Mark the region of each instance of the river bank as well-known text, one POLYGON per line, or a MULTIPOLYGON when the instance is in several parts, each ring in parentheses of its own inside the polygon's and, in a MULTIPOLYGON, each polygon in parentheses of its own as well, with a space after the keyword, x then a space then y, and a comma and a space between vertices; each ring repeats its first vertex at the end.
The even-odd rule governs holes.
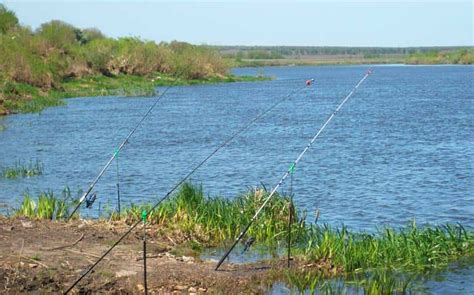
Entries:
MULTIPOLYGON (((344 282, 343 277, 331 275, 338 271, 331 262, 322 260, 309 262, 295 257, 288 270, 285 258, 246 263, 226 262, 220 271, 214 271, 216 260, 203 259, 190 249, 187 236, 166 234, 157 227, 150 226, 147 230, 147 283, 149 292, 160 294, 240 294, 245 293, 264 294, 270 290, 281 288, 282 284, 295 292, 309 291, 332 292, 352 290, 367 293, 385 290, 402 293, 419 290, 416 282, 410 281, 410 276, 398 278, 388 275, 377 275, 344 282), (328 278, 335 278, 339 287, 333 286, 328 278)), ((18 218, 10 218, 0 217, 0 282, 3 287, 0 292, 22 294, 38 291, 50 293, 62 293, 103 253, 128 229, 129 224, 122 222, 75 220, 71 222, 18 218)), ((142 230, 129 236, 115 249, 73 290, 72 294, 88 292, 123 293, 143 293, 143 273, 142 230)))
POLYGON ((402 229, 384 228, 375 234, 351 232, 345 227, 335 229, 328 226, 307 223, 304 215, 292 206, 288 197, 276 195, 263 211, 256 225, 251 227, 247 236, 253 238, 254 243, 246 242, 251 252, 265 247, 267 252, 286 248, 289 209, 293 211, 291 268, 287 268, 286 255, 276 254, 273 259, 250 261, 227 261, 218 271, 214 271, 218 257, 210 258, 202 255, 206 248, 224 249, 250 219, 269 194, 264 190, 257 189, 231 200, 205 196, 199 187, 185 183, 179 191, 155 210, 151 210, 151 204, 134 205, 123 209, 121 213, 110 212, 96 220, 82 220, 76 214, 70 222, 64 221, 72 205, 69 193, 60 198, 50 194, 39 195, 38 202, 26 196, 21 206, 9 217, 0 217, 0 276, 6 292, 24 293, 40 289, 47 292, 63 292, 118 240, 122 241, 78 284, 74 292, 116 292, 135 293, 143 291, 143 256, 142 247, 143 231, 140 224, 136 231, 126 234, 132 225, 140 221, 143 211, 147 211, 147 263, 149 292, 162 293, 253 293, 262 294, 276 284, 282 283, 301 292, 307 289, 312 292, 326 290, 328 281, 336 279, 353 288, 379 293, 409 292, 419 287, 409 278, 414 275, 423 277, 444 271, 453 263, 464 261, 471 266, 474 256, 474 234, 460 225, 417 227, 414 223, 402 229))
POLYGON ((40 88, 27 84, 21 83, 8 83, 2 88, 3 99, 0 98, 0 115, 5 115, 17 113, 29 113, 40 112, 48 107, 64 105, 66 98, 82 97, 125 96, 133 97, 138 96, 152 96, 159 93, 156 92, 156 87, 165 86, 192 85, 203 84, 258 81, 268 80, 268 77, 256 76, 217 75, 212 77, 196 79, 176 78, 170 75, 159 73, 154 73, 153 75, 141 76, 125 75, 123 74, 111 77, 101 75, 65 80, 59 89, 52 89, 45 91, 40 88))

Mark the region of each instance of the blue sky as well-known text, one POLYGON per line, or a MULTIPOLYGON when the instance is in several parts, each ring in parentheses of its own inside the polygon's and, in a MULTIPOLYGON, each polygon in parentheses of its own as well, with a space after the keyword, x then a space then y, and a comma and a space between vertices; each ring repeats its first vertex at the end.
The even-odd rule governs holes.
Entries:
POLYGON ((473 26, 473 2, 439 1, 363 1, 227 1, 76 1, 47 2, 41 1, 5 0, 4 4, 15 12, 23 24, 36 28, 39 24, 54 19, 60 19, 81 28, 96 27, 111 37, 128 36, 138 36, 145 39, 159 41, 181 40, 196 44, 231 45, 300 45, 323 46, 445 46, 474 45, 473 26))

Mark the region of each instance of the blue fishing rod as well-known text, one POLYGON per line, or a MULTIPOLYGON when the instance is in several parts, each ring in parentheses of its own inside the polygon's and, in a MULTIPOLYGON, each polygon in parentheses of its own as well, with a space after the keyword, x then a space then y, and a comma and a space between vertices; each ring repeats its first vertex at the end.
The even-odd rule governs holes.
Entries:
POLYGON ((368 70, 364 76, 351 91, 342 101, 317 132, 285 173, 284 174, 272 190, 270 194, 256 212, 248 224, 244 228, 240 233, 235 241, 220 260, 216 266, 215 270, 217 271, 224 261, 247 232, 252 224, 255 222, 260 213, 267 204, 271 199, 279 188, 284 182, 293 172, 296 166, 305 154, 329 123, 339 111, 342 107, 347 101, 355 92, 358 88, 367 78, 371 74, 371 70, 368 70))
MULTIPOLYGON (((280 100, 277 101, 272 105, 235 132, 226 140, 207 156, 174 185, 162 198, 158 200, 148 212, 148 216, 164 201, 170 197, 173 192, 187 180, 192 175, 219 151, 226 146, 239 135, 248 129, 258 120, 267 114, 279 105, 303 89, 307 88, 311 85, 305 85, 304 87, 298 88, 288 94, 280 100)), ((106 251, 84 272, 80 276, 63 294, 67 294, 88 274, 131 232, 144 220, 138 220, 106 251)), ((311 79, 312 83, 315 79, 311 79)))

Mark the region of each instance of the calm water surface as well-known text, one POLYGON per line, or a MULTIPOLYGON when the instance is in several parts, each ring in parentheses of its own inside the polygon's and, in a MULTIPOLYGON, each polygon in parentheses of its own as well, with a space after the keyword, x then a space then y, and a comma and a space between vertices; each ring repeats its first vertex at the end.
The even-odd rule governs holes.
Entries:
MULTIPOLYGON (((344 107, 297 167, 294 184, 295 200, 299 208, 306 208, 310 219, 317 208, 321 211, 320 221, 336 225, 344 224, 355 230, 371 230, 382 225, 401 226, 414 219, 419 224, 461 223, 474 228, 474 81, 474 66, 374 66, 374 73, 344 107)), ((207 193, 231 198, 253 186, 263 183, 269 188, 274 185, 341 100, 367 71, 365 66, 335 67, 281 67, 257 69, 235 69, 235 74, 263 74, 276 77, 273 81, 180 87, 175 87, 166 95, 120 155, 119 160, 123 203, 151 202, 162 196, 184 175, 228 137, 275 101, 292 92, 298 92, 220 152, 195 174, 191 180, 202 184, 207 193), (304 88, 304 80, 315 77, 316 83, 312 88, 304 88)), ((7 126, 0 134, 0 167, 13 165, 17 161, 41 160, 44 164, 44 174, 39 177, 12 180, 0 178, 0 209, 18 205, 25 190, 34 194, 49 189, 58 192, 67 185, 74 191, 86 188, 112 154, 115 148, 153 102, 153 98, 106 97, 69 99, 64 107, 49 108, 40 114, 13 115, 0 119, 0 125, 7 126)), ((95 188, 102 207, 115 207, 115 164, 95 188)), ((98 205, 90 211, 82 210, 85 215, 96 216, 98 205)), ((290 188, 285 184, 283 192, 290 188)))

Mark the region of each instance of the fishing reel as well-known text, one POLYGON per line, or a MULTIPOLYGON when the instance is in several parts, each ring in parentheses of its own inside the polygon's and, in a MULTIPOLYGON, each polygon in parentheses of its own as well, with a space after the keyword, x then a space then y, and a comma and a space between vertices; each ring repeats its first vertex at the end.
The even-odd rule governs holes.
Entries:
POLYGON ((242 252, 241 251, 241 255, 243 254, 250 249, 250 248, 255 241, 255 237, 251 237, 246 241, 244 243, 244 248, 242 252))
POLYGON ((85 200, 86 204, 86 208, 90 209, 95 201, 97 196, 97 193, 93 193, 92 195, 88 196, 85 200))

